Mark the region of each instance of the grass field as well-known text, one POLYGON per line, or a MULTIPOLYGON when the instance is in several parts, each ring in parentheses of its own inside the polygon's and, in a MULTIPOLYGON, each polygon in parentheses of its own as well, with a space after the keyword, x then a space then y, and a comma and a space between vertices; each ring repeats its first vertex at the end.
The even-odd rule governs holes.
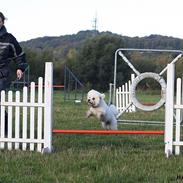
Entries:
MULTIPOLYGON (((156 183, 183 182, 183 155, 177 156, 173 156, 168 159, 165 157, 164 150, 164 136, 144 135, 100 135, 96 136, 92 135, 53 135, 53 143, 54 153, 44 155, 34 152, 10 151, 4 150, 0 152, 0 183, 138 183, 156 183)), ((59 91, 54 96, 54 122, 53 127, 59 129, 101 129, 100 124, 95 118, 86 119, 85 114, 87 107, 86 103, 76 104, 72 101, 68 102, 64 102, 59 91)), ((139 112, 131 114, 126 114, 122 117, 125 119, 164 120, 164 108, 152 113, 139 112)), ((154 129, 163 130, 164 126, 131 125, 132 126, 120 124, 118 129, 136 129, 141 130, 154 129)))

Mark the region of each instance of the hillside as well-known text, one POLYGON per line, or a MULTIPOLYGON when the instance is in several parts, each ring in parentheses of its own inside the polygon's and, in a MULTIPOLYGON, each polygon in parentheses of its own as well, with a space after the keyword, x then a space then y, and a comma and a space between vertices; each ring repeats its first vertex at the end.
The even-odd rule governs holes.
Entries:
MULTIPOLYGON (((84 84, 90 87, 94 87, 99 89, 106 90, 110 81, 111 83, 113 79, 114 53, 119 48, 135 48, 164 49, 183 50, 183 39, 158 35, 152 35, 144 37, 129 37, 116 34, 109 32, 88 31, 81 31, 76 34, 56 37, 46 37, 38 38, 23 42, 21 44, 26 53, 28 62, 30 66, 30 77, 32 81, 43 74, 44 70, 44 62, 50 61, 54 62, 54 82, 57 83, 63 84, 64 78, 64 65, 66 64, 77 76, 84 84)), ((129 57, 133 58, 135 66, 138 70, 145 71, 158 72, 168 63, 167 61, 172 59, 174 55, 161 54, 160 56, 150 55, 144 57, 141 54, 133 53, 129 57)), ((124 82, 129 78, 130 70, 123 63, 119 68, 120 83, 124 82)), ((183 65, 179 65, 179 74, 182 74, 183 65)))
POLYGON ((21 45, 25 48, 30 49, 34 51, 41 51, 48 50, 52 51, 54 56, 56 60, 59 59, 64 59, 70 49, 73 48, 79 51, 86 40, 90 39, 96 36, 108 35, 110 36, 112 35, 122 40, 124 47, 131 48, 146 48, 167 49, 183 49, 183 39, 158 35, 152 35, 144 37, 131 37, 123 36, 111 33, 112 32, 104 32, 92 31, 88 30, 86 31, 81 31, 76 34, 62 36, 56 37, 43 37, 32 39, 28 41, 21 42, 21 45))
POLYGON ((43 51, 48 50, 52 52, 56 60, 59 59, 59 60, 64 59, 70 49, 73 48, 77 50, 78 51, 86 40, 95 36, 99 34, 99 32, 93 31, 81 31, 76 34, 70 35, 61 36, 57 37, 43 37, 32 39, 28 41, 21 42, 21 44, 24 48, 29 49, 33 51, 43 51))

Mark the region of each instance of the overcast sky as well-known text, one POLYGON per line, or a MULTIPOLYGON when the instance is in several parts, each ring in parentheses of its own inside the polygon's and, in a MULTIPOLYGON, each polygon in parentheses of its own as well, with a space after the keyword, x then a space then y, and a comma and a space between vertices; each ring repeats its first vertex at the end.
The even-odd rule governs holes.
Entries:
POLYGON ((98 31, 110 31, 115 33, 132 37, 137 36, 147 36, 151 34, 157 34, 171 36, 181 38, 183 39, 183 0, 0 0, 0 10, 8 19, 5 24, 9 32, 13 34, 17 39, 19 41, 23 41, 39 37, 48 36, 57 36, 71 34, 75 34, 81 30, 92 30, 93 20, 97 14, 98 26, 98 31))

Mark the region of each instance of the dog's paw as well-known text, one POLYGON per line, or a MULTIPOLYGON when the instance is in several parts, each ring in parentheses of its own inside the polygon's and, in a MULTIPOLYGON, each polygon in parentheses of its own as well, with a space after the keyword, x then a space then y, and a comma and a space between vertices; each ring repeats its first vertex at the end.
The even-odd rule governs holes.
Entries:
POLYGON ((86 118, 88 118, 93 115, 92 114, 90 111, 87 111, 86 114, 86 118))

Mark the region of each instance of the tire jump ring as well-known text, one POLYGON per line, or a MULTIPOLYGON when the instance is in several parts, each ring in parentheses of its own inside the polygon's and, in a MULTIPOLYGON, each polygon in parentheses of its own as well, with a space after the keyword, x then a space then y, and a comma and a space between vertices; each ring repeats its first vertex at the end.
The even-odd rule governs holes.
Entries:
POLYGON ((144 73, 143 73, 137 76, 133 81, 131 86, 130 95, 132 103, 138 108, 145 111, 151 111, 159 109, 165 102, 166 96, 166 83, 165 81, 159 74, 150 72, 146 72, 144 73), (161 99, 154 105, 150 106, 144 105, 137 100, 136 95, 136 88, 139 82, 147 78, 151 78, 155 80, 160 84, 161 88, 161 99))

